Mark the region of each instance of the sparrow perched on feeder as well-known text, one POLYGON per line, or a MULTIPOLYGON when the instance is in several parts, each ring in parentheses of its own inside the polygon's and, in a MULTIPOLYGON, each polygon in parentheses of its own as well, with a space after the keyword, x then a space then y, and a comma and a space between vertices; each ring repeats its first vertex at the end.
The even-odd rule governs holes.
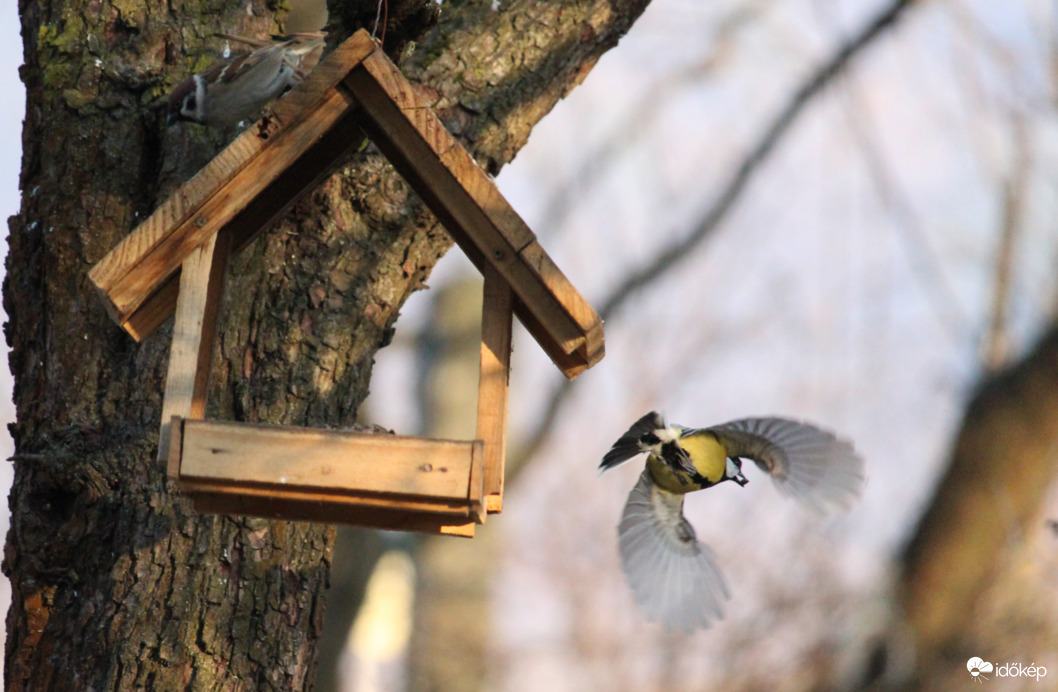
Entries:
POLYGON ((685 494, 731 480, 744 487, 748 482, 742 471, 742 459, 751 459, 772 478, 778 489, 818 513, 847 509, 858 496, 864 480, 863 463, 851 444, 809 424, 780 418, 746 418, 707 428, 692 429, 666 424, 661 414, 652 411, 636 421, 605 455, 599 467, 605 472, 642 453, 648 454, 646 467, 629 496, 618 528, 619 548, 623 568, 637 601, 649 619, 661 622, 667 628, 689 631, 722 618, 721 602, 729 596, 712 551, 697 539, 695 531, 682 513, 685 494))
POLYGON ((256 115, 267 103, 281 95, 300 82, 319 60, 324 44, 325 32, 278 35, 267 41, 221 34, 216 36, 253 46, 254 50, 233 56, 190 78, 173 89, 168 102, 168 126, 184 120, 215 127, 231 126, 256 115))

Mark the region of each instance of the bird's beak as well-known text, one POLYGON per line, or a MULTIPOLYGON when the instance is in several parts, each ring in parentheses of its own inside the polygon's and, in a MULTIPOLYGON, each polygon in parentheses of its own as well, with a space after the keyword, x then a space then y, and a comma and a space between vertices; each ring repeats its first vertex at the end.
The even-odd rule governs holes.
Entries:
POLYGON ((745 486, 749 482, 742 472, 742 460, 737 457, 731 457, 728 462, 727 477, 741 486, 745 486))

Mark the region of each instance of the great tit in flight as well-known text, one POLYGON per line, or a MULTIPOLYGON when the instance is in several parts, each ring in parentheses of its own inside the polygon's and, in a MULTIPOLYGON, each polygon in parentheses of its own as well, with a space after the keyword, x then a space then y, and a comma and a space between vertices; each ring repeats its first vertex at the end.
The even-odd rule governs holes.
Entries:
POLYGON ((695 530, 682 514, 685 494, 731 480, 743 487, 748 481, 742 472, 742 459, 751 459, 773 479, 777 488, 819 514, 847 509, 858 496, 864 481, 863 462, 850 443, 812 425, 781 418, 746 418, 706 428, 688 428, 667 424, 660 414, 652 411, 636 421, 605 455, 599 467, 605 472, 640 454, 648 454, 646 467, 629 496, 618 527, 619 549, 623 568, 637 601, 649 619, 658 621, 667 628, 688 631, 709 625, 722 617, 721 603, 729 596, 712 551, 697 539, 695 530))

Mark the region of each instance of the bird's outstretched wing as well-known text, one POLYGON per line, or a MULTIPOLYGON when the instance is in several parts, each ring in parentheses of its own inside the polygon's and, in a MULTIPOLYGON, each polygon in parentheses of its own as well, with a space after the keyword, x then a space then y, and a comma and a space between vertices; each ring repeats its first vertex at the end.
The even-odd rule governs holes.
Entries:
POLYGON ((646 469, 628 497, 618 529, 620 554, 624 571, 632 588, 636 601, 649 619, 658 621, 668 629, 687 631, 706 627, 723 616, 721 603, 728 598, 728 593, 712 552, 696 538, 695 530, 683 516, 683 496, 667 492, 655 485, 646 469))
POLYGON ((653 411, 643 416, 632 425, 627 432, 618 439, 604 457, 599 468, 605 471, 615 467, 639 454, 642 450, 639 445, 640 438, 645 434, 665 428, 664 418, 658 413, 653 411))
POLYGON ((254 46, 254 50, 233 56, 230 60, 218 64, 205 73, 208 80, 218 79, 223 82, 232 82, 239 75, 254 69, 259 65, 267 65, 266 69, 270 72, 277 70, 280 62, 285 63, 291 72, 290 79, 294 82, 300 81, 317 64, 324 45, 326 32, 314 32, 274 36, 269 39, 257 39, 216 32, 213 36, 254 46))
POLYGON ((256 48, 272 46, 279 44, 287 44, 298 42, 306 44, 313 44, 326 38, 327 32, 322 31, 318 32, 304 32, 279 35, 273 35, 267 39, 262 39, 240 36, 216 31, 213 36, 240 43, 256 48))
MULTIPOLYGON (((772 477, 780 491, 793 496, 818 514, 847 509, 859 495, 864 481, 863 461, 849 442, 838 438, 831 433, 801 422, 778 418, 747 418, 704 429, 715 435, 725 447, 729 457, 748 457, 772 477)), ((701 431, 686 431, 685 436, 701 431)))

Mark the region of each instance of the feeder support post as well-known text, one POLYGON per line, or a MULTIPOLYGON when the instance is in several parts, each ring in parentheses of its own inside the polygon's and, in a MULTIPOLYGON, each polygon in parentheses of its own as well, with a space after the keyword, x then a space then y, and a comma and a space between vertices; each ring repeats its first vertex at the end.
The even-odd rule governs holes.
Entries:
POLYGON ((176 416, 187 419, 204 419, 217 320, 231 247, 231 234, 226 231, 212 235, 189 255, 182 264, 162 411, 158 453, 158 461, 168 462, 172 418, 176 416))
POLYGON ((487 264, 482 271, 484 277, 481 331, 482 330, 476 438, 484 441, 486 510, 490 513, 502 512, 502 499, 506 441, 510 363, 512 344, 512 291, 498 271, 487 264))

